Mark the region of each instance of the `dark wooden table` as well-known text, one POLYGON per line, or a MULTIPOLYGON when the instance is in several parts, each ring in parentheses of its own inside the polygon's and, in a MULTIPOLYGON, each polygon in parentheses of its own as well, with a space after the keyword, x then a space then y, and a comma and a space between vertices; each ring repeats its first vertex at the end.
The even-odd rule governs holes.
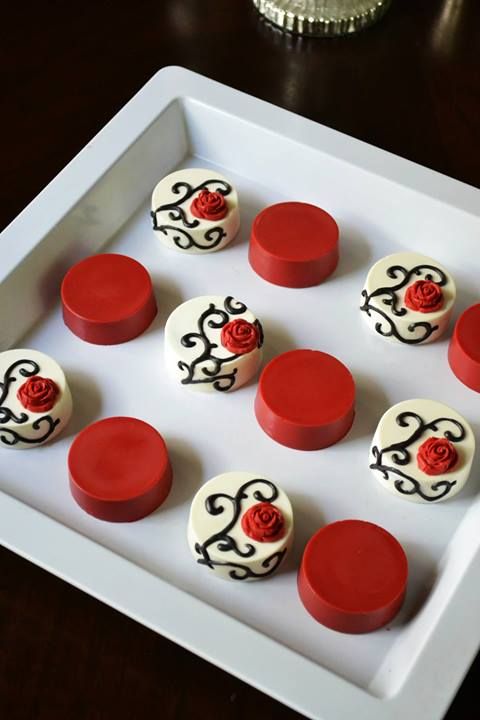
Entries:
MULTIPOLYGON (((478 61, 480 4, 475 0, 398 0, 381 23, 356 37, 332 40, 306 40, 284 36, 260 21, 248 0, 147 0, 123 4, 109 0, 74 4, 51 0, 39 3, 14 3, 2 8, 3 182, 0 203, 0 225, 5 226, 159 68, 176 63, 471 184, 480 186, 480 78, 478 61)), ((228 719, 252 718, 292 720, 301 716, 16 556, 0 548, 0 716, 6 720, 37 719, 93 720, 97 718, 228 719)), ((478 657, 448 713, 448 720, 476 717, 475 682, 480 676, 480 661, 478 657), (462 713, 462 700, 472 709, 462 713)), ((1 453, 0 468, 9 459, 1 453)))

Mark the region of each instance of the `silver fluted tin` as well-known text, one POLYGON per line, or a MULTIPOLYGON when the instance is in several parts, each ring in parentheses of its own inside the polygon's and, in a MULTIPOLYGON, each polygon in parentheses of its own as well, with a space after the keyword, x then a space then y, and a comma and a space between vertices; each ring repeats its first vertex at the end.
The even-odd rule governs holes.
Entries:
POLYGON ((344 35, 356 32, 369 26, 381 18, 390 5, 392 0, 253 0, 254 5, 263 16, 271 22, 285 31, 301 35, 330 37, 344 35))

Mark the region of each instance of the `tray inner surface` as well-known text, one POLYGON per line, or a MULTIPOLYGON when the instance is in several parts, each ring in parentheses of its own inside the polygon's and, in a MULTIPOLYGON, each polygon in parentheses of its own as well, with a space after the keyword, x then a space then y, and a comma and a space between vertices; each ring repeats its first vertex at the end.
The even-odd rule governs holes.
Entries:
MULTIPOLYGON (((54 355, 68 373, 76 409, 66 435, 49 446, 26 452, 1 451, 0 488, 226 613, 233 616, 358 685, 382 696, 395 692, 411 670, 415 655, 434 628, 462 569, 445 579, 465 548, 478 545, 462 527, 466 513, 478 515, 478 455, 468 487, 454 500, 433 507, 398 501, 379 487, 368 470, 368 446, 379 417, 391 404, 409 397, 431 397, 452 405, 468 418, 480 438, 479 398, 458 383, 448 368, 446 357, 447 339, 421 348, 395 347, 370 334, 357 309, 364 276, 375 258, 409 248, 430 254, 448 266, 457 280, 459 295, 456 314, 474 300, 480 272, 479 263, 452 233, 461 215, 457 210, 330 157, 269 133, 269 144, 255 141, 255 129, 224 120, 232 144, 238 131, 237 148, 224 143, 216 155, 208 131, 209 108, 200 105, 187 111, 187 132, 181 122, 168 122, 167 135, 150 131, 153 153, 137 152, 146 168, 123 157, 124 168, 103 181, 102 200, 93 191, 87 205, 77 207, 56 231, 59 241, 71 242, 72 233, 82 239, 82 251, 69 253, 70 260, 103 244, 100 249, 130 254, 150 269, 160 310, 152 327, 139 339, 116 347, 98 347, 81 342, 64 328, 58 303, 17 345, 39 349, 54 355), (253 413, 255 382, 230 395, 198 395, 170 382, 163 370, 163 327, 168 314, 182 301, 200 294, 231 294, 249 305, 265 325, 266 360, 293 347, 311 347, 335 354, 351 368, 358 386, 357 416, 349 436, 332 448, 313 453, 293 451, 273 443, 257 426, 253 413), (332 632, 315 623, 302 608, 296 592, 296 569, 307 538, 325 523, 352 516, 378 523, 396 535, 406 550, 410 566, 409 590, 404 608, 391 626, 366 636, 350 636, 332 632), (199 485, 213 475, 235 469, 254 471, 278 481, 290 496, 295 509, 296 543, 284 571, 267 581, 247 585, 217 581, 192 562, 185 539, 189 502, 199 485), (174 488, 166 503, 150 517, 129 525, 107 524, 85 515, 70 498, 65 461, 72 438, 85 425, 101 417, 121 414, 138 416, 159 428, 169 444, 175 471, 174 488), (174 168, 161 154, 169 133, 175 134, 176 165, 216 167, 238 186, 242 212, 242 231, 234 243, 219 253, 191 257, 162 248, 152 233, 148 211, 151 180, 174 168), (249 227, 255 214, 265 205, 290 198, 314 202, 334 214, 341 228, 341 262, 335 274, 320 287, 294 291, 269 285, 254 274, 247 261, 249 227), (122 204, 129 178, 143 199, 139 210, 122 204), (104 202, 118 218, 95 220, 95 214, 104 202), (108 233, 121 219, 127 220, 113 237, 108 233), (89 247, 89 222, 96 239, 89 247)), ((466 229, 473 227, 474 218, 464 217, 466 229)), ((51 282, 53 296, 57 287, 57 277, 51 282)))

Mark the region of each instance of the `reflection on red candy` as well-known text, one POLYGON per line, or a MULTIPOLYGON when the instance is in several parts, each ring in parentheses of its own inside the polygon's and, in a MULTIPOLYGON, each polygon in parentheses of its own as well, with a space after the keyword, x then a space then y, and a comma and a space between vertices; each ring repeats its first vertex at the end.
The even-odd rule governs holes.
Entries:
POLYGON ((330 524, 318 531, 309 541, 305 549, 298 575, 298 589, 301 600, 307 611, 320 623, 334 630, 346 633, 364 633, 372 631, 390 622, 398 612, 404 600, 408 574, 408 565, 405 553, 398 541, 384 529, 372 523, 359 520, 345 520, 330 524))

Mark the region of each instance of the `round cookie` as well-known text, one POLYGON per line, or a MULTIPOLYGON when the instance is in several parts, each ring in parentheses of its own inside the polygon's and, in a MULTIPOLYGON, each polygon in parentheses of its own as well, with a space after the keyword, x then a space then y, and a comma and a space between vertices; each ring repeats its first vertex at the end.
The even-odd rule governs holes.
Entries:
POLYGON ((78 504, 88 513, 100 519, 112 522, 131 522, 147 516, 159 507, 168 496, 172 483, 172 471, 167 447, 160 433, 147 423, 132 417, 112 417, 95 422, 81 431, 72 444, 69 452, 68 463, 71 493, 78 504))
POLYGON ((421 503, 432 503, 451 498, 461 491, 468 479, 475 451, 475 437, 469 424, 458 412, 441 403, 425 399, 413 399, 400 402, 389 409, 380 420, 373 439, 370 454, 370 469, 383 487, 400 498, 421 503))
POLYGON ((458 318, 450 344, 448 356, 450 367, 459 380, 472 390, 480 393, 480 303, 470 307, 458 318))
POLYGON ((240 224, 238 198, 236 190, 225 178, 216 171, 193 168, 176 171, 163 178, 156 186, 152 195, 152 207, 151 214, 154 232, 164 245, 172 249, 193 254, 199 254, 213 252, 221 249, 231 242, 238 232, 240 224))
POLYGON ((298 576, 298 589, 301 600, 306 609, 317 621, 334 630, 346 633, 365 633, 378 629, 391 621, 400 609, 405 596, 408 574, 408 562, 404 551, 399 542, 388 532, 375 524, 359 520, 343 520, 325 526, 310 539, 304 551, 298 576))
POLYGON ((230 472, 214 477, 202 486, 193 499, 188 524, 188 544, 196 562, 218 577, 237 581, 262 579, 270 576, 279 568, 293 541, 293 516, 290 502, 286 494, 274 483, 255 474, 246 472, 230 472))
POLYGON ((26 349, 16 349, 0 353, 0 447, 23 449, 33 448, 51 440, 63 430, 72 415, 72 397, 63 371, 53 359, 39 351, 26 349))
POLYGON ((118 254, 105 253, 88 257, 76 264, 67 272, 62 283, 61 292, 64 322, 72 332, 86 342, 103 345, 119 344, 131 340, 144 332, 153 320, 157 312, 156 302, 149 273, 141 264, 132 258, 118 254))
POLYGON ((360 309, 364 318, 373 331, 382 337, 393 342, 410 345, 418 345, 436 340, 444 333, 448 326, 456 296, 456 290, 453 278, 439 263, 426 256, 411 252, 401 252, 382 258, 369 271, 362 294, 363 301, 360 309))
POLYGON ((256 216, 252 227, 249 250, 249 260, 252 267, 259 276, 274 284, 292 288, 298 288, 318 285, 336 269, 339 257, 338 241, 339 231, 335 220, 325 211, 314 205, 298 202, 284 202, 267 207, 256 216))
POLYGON ((263 330, 260 322, 244 304, 229 296, 202 296, 190 300, 177 307, 168 318, 165 328, 165 360, 167 368, 175 381, 192 389, 206 392, 217 391, 224 392, 236 389, 251 379, 258 371, 262 358, 263 330))
POLYGON ((276 357, 263 369, 259 382, 255 402, 255 414, 260 425, 266 434, 279 443, 288 447, 301 450, 318 450, 338 442, 348 431, 353 423, 355 400, 355 386, 353 378, 348 368, 336 358, 326 353, 312 350, 292 350, 276 357))

